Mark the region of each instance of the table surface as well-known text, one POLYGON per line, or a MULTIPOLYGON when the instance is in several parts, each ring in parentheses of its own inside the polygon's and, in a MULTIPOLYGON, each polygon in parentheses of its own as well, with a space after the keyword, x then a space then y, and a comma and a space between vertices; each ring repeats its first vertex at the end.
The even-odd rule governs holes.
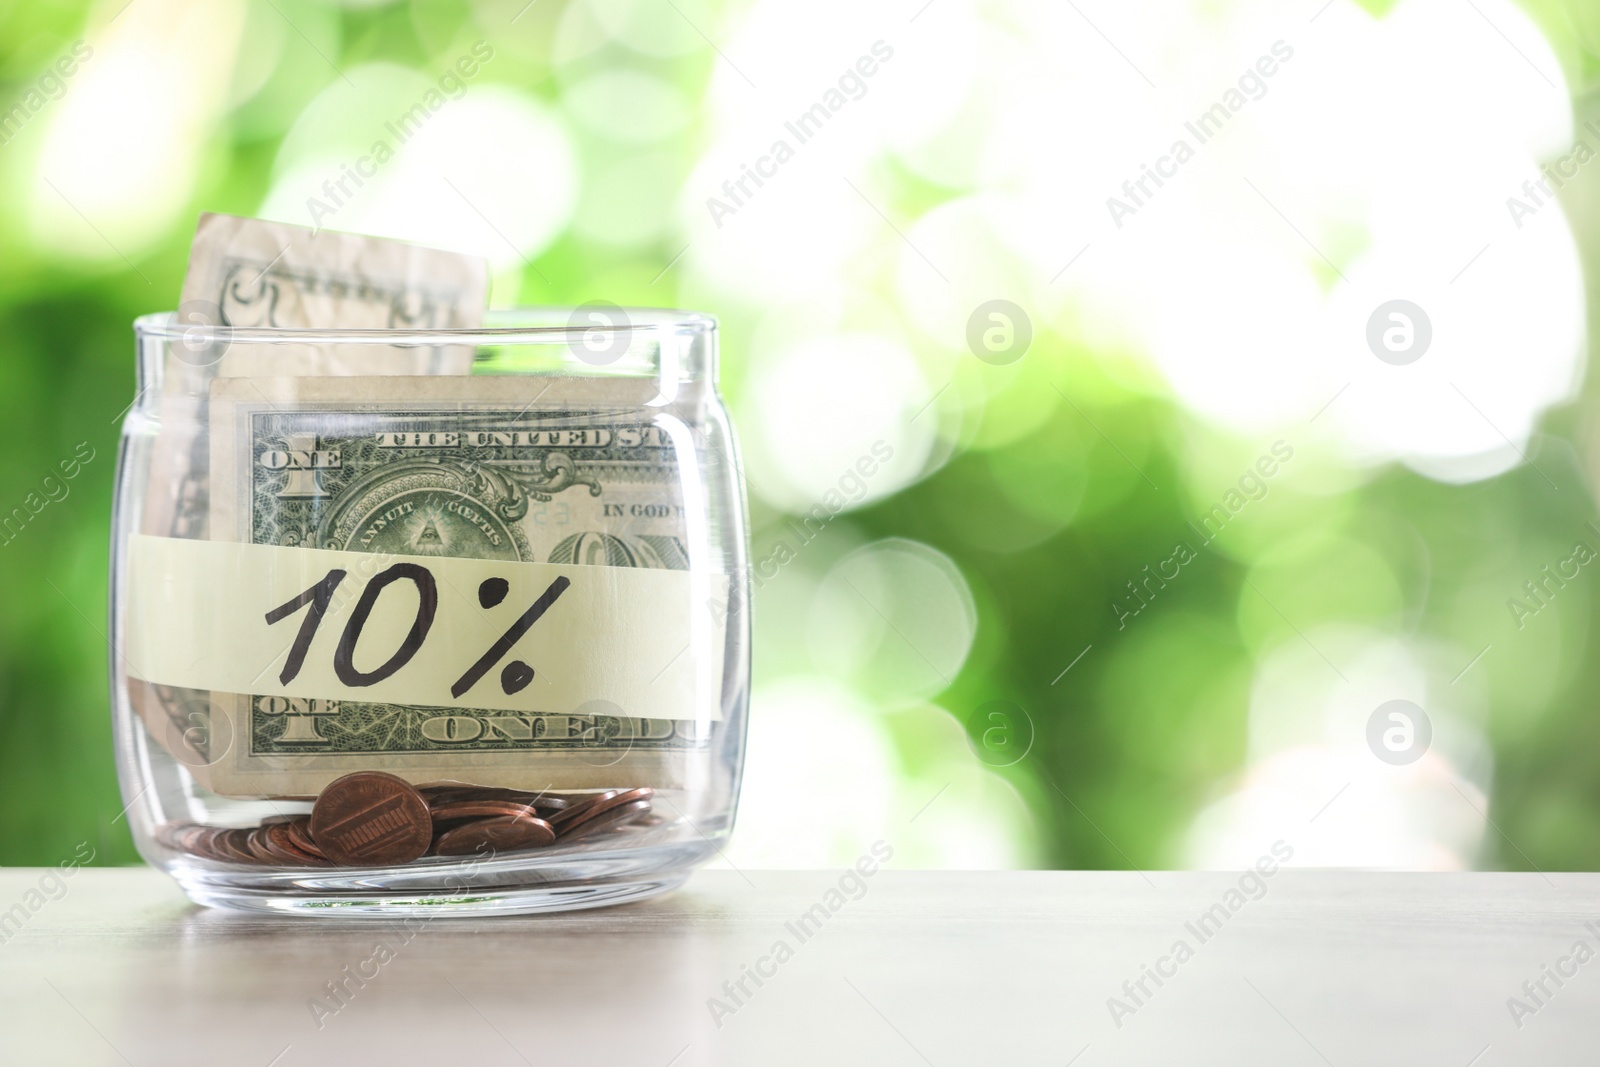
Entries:
POLYGON ((1285 870, 1260 882, 1221 872, 880 872, 858 883, 835 872, 702 872, 674 894, 612 909, 533 917, 387 922, 252 916, 195 908, 164 875, 145 869, 83 869, 63 886, 41 870, 0 870, 0 1064, 193 1064, 289 1067, 306 1064, 590 1064, 680 1067, 703 1064, 1061 1065, 1146 1064, 1468 1065, 1594 1063, 1600 1011, 1600 874, 1374 874, 1285 870))

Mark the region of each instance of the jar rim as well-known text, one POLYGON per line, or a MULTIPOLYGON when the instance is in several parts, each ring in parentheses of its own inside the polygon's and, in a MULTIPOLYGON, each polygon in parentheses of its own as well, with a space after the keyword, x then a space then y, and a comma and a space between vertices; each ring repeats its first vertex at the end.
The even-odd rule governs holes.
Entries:
POLYGON ((686 310, 595 304, 597 317, 620 312, 624 322, 584 325, 571 321, 584 307, 538 306, 488 309, 482 327, 378 328, 374 329, 247 327, 177 321, 178 311, 156 312, 137 317, 133 324, 137 338, 144 339, 184 340, 192 344, 226 343, 239 344, 340 344, 406 346, 548 344, 589 337, 597 331, 603 335, 625 334, 689 336, 715 334, 719 323, 713 315, 686 310))

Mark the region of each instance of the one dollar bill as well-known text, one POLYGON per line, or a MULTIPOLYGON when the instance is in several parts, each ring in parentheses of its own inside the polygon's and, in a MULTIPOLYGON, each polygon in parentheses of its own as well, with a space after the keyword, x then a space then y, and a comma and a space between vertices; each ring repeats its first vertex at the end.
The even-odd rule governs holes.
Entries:
POLYGON ((228 344, 228 329, 423 329, 475 327, 481 323, 488 292, 488 267, 482 259, 391 240, 337 233, 235 216, 207 214, 200 218, 183 287, 176 325, 200 329, 168 345, 161 401, 161 429, 152 460, 144 532, 163 536, 204 537, 209 495, 207 399, 211 382, 222 377, 435 374, 469 374, 472 354, 468 346, 398 348, 380 345, 228 344))
MULTIPOLYGON (((219 379, 211 389, 211 539, 372 554, 370 574, 353 574, 338 594, 353 597, 394 558, 458 557, 610 568, 691 569, 693 539, 682 487, 700 483, 701 472, 679 467, 697 461, 701 395, 680 396, 669 412, 652 406, 653 383, 631 379, 403 378, 219 379)), ((619 707, 597 691, 587 700, 525 714, 411 704, 212 693, 211 703, 227 720, 211 727, 211 742, 227 752, 208 766, 211 789, 226 795, 306 796, 353 769, 383 769, 420 784, 446 781, 527 789, 629 786, 683 787, 705 782, 722 699, 723 612, 709 603, 693 629, 711 648, 692 648, 686 627, 681 656, 711 664, 694 717, 665 718, 652 706, 619 707)), ((604 659, 609 650, 587 647, 572 654, 604 659)))

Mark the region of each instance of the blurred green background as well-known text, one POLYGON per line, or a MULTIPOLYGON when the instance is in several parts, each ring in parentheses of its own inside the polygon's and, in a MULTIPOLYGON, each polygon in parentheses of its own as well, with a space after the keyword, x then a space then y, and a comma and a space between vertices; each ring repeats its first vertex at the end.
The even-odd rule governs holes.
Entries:
POLYGON ((746 798, 732 860, 763 867, 846 863, 881 835, 905 866, 1142 868, 1245 865, 1283 836, 1301 863, 1359 867, 1561 869, 1600 867, 1600 680, 1593 627, 1600 545, 1587 458, 1587 265, 1597 252, 1592 85, 1600 78, 1600 17, 1577 3, 1082 3, 781 4, 744 0, 134 0, 0 3, 0 508, 24 517, 0 537, 0 864, 53 864, 87 839, 102 863, 132 863, 107 729, 106 549, 119 419, 135 394, 131 319, 175 305, 197 214, 210 210, 312 223, 311 197, 336 209, 324 224, 479 252, 494 261, 496 305, 614 303, 703 309, 723 320, 723 384, 746 448, 754 527, 756 674, 746 798), (326 191, 479 41, 493 54, 471 78, 447 84, 425 128, 360 188, 326 191), (1432 346, 1414 365, 1392 366, 1368 349, 1368 315, 1402 297, 1431 316, 1432 346), (1369 718, 1388 700, 1409 700, 1432 726, 1426 753, 1397 766, 1369 744, 1369 718), (1203 144, 1186 125, 1221 101, 1227 126, 1203 144), (826 122, 802 140, 789 125, 820 102, 826 122), (849 472, 876 444, 894 458, 860 479, 849 472), (1170 164, 1176 140, 1201 151, 1170 164))

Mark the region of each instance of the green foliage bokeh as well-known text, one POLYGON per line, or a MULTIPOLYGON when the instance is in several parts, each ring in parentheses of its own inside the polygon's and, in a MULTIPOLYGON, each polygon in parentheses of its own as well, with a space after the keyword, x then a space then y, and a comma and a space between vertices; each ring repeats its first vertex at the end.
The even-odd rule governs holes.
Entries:
MULTIPOLYGON (((962 451, 929 477, 842 519, 839 529, 859 539, 913 537, 953 559, 973 587, 979 614, 977 647, 939 703, 958 714, 1000 697, 1028 710, 1039 733, 1029 758, 1001 772, 1018 788, 1038 824, 1042 862, 1057 867, 1159 867, 1181 862, 1183 833, 1246 766, 1250 688, 1260 653, 1314 623, 1345 623, 1496 649, 1485 661, 1495 768, 1484 867, 1600 868, 1600 719, 1591 708, 1600 679, 1591 624, 1597 586, 1577 582, 1524 632, 1511 627, 1504 600, 1581 537, 1600 543, 1580 448, 1583 415, 1576 405, 1547 416, 1537 472, 1525 466, 1468 487, 1444 486, 1396 467, 1339 495, 1307 491, 1285 477, 1251 521, 1282 534, 1268 551, 1247 530, 1227 531, 1126 627, 1111 607, 1146 567, 1167 557, 1228 480, 1189 485, 1184 456, 1199 447, 1251 460, 1271 443, 1229 441, 1172 402, 1106 373, 1098 357, 1064 334, 1043 329, 1003 402, 1032 407, 1029 431, 1006 444, 962 451), (1363 581, 1361 559, 1385 559, 1394 581, 1363 581)), ((107 709, 107 559, 119 419, 135 393, 130 320, 176 303, 195 215, 204 210, 254 215, 267 193, 276 149, 298 113, 336 74, 311 49, 294 47, 227 116, 200 156, 190 212, 136 261, 80 265, 43 255, 14 218, 0 225, 0 513, 21 504, 82 447, 93 456, 0 552, 0 830, 0 864, 53 864, 87 839, 105 864, 133 861, 113 764, 107 709)), ((310 0, 276 0, 342 66, 377 60, 432 71, 442 43, 460 38, 484 7, 460 0, 343 8, 310 0)), ((542 252, 498 302, 672 304, 674 241, 621 251, 568 231, 542 252)), ((89 4, 0 0, 0 106, 17 95, 102 12, 89 4)), ((544 0, 525 15, 532 44, 486 75, 545 99, 560 92, 539 52, 563 5, 544 0)), ((1597 68, 1588 23, 1552 0, 1527 3, 1578 86, 1597 68)), ((648 62, 697 100, 716 59, 710 51, 648 62)), ((740 348, 754 325, 748 308, 707 309, 724 315, 728 387, 741 384, 740 348)), ((647 161, 680 182, 693 164, 694 126, 647 161)), ((915 214, 951 193, 904 174, 894 184, 898 210, 915 214)), ((758 500, 754 515, 757 558, 785 516, 758 500)), ((21 182, 28 155, 0 146, 0 179, 21 182)), ((629 149, 579 142, 579 154, 629 149)), ((1379 16, 1393 3, 1363 3, 1379 16)))

